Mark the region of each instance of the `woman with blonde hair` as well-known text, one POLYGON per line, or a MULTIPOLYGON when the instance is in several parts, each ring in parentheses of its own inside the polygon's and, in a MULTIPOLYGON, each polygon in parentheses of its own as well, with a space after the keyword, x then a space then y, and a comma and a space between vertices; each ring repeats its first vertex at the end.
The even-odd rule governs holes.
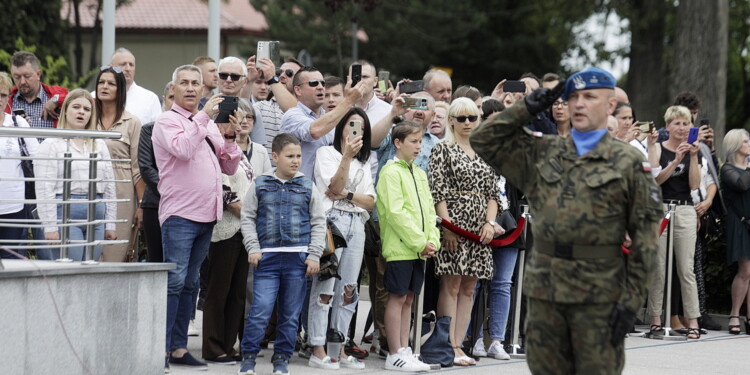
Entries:
POLYGON ((475 102, 467 98, 457 98, 450 105, 446 139, 434 146, 430 157, 429 169, 436 212, 440 217, 480 236, 481 244, 460 237, 447 229, 443 231, 443 250, 436 255, 436 275, 441 278, 438 306, 438 315, 452 317, 449 337, 454 350, 454 364, 460 366, 476 365, 475 361, 464 353, 461 348, 470 318, 474 292, 478 279, 490 279, 493 275, 492 249, 487 245, 496 234, 502 234, 502 230, 495 221, 498 211, 498 195, 497 176, 493 170, 472 148, 469 142, 469 136, 478 123, 481 114, 475 102))
MULTIPOLYGON (((725 200, 728 204, 726 218, 727 264, 737 262, 738 270, 732 283, 731 290, 732 303, 728 325, 729 334, 740 334, 740 308, 745 301, 747 314, 750 315, 750 225, 747 220, 750 215, 750 171, 747 158, 750 157, 750 134, 744 129, 733 129, 726 134, 723 141, 723 146, 725 154, 725 163, 721 169, 721 180, 725 200), (745 223, 741 219, 745 217, 745 223)), ((746 317, 744 322, 746 334, 750 334, 750 320, 746 317)))
MULTIPOLYGON (((40 145, 37 155, 40 159, 34 162, 35 177, 41 179, 36 182, 36 195, 38 200, 62 199, 63 187, 64 153, 70 153, 75 160, 71 164, 71 200, 88 200, 89 159, 91 153, 97 153, 97 177, 105 181, 97 183, 97 199, 116 199, 112 164, 108 161, 101 161, 111 159, 109 151, 103 140, 75 138, 69 140, 58 138, 48 138, 40 145)), ((97 114, 94 100, 90 94, 82 89, 75 89, 68 94, 63 104, 58 123, 58 129, 96 130, 97 114)), ((45 240, 60 241, 60 230, 57 225, 62 218, 62 204, 46 203, 37 204, 40 219, 45 226, 45 240)), ((88 203, 70 204, 70 220, 116 220, 117 206, 115 202, 96 204, 96 217, 88 218, 87 211, 88 203)), ((95 240, 116 240, 115 223, 96 224, 95 240)), ((86 240, 87 226, 70 226, 69 240, 86 240)), ((76 261, 84 261, 84 246, 69 247, 68 257, 76 261)), ((93 260, 98 260, 103 246, 95 246, 93 260)), ((59 259, 59 251, 55 257, 59 259)))

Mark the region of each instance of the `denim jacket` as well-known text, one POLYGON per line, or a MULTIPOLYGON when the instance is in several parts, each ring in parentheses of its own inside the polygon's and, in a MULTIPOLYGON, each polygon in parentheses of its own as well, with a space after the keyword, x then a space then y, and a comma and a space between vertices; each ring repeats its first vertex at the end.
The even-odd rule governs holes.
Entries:
POLYGON ((265 249, 274 248, 308 246, 308 258, 317 261, 322 253, 325 241, 325 214, 322 204, 322 197, 314 186, 312 181, 299 172, 292 180, 281 182, 275 175, 273 171, 258 177, 251 185, 243 202, 241 225, 243 236, 243 241, 249 254, 261 252, 265 249))

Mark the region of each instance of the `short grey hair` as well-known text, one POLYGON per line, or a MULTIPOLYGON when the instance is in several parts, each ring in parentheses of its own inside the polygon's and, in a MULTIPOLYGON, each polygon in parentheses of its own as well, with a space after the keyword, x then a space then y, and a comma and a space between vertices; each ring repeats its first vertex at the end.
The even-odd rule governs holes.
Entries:
POLYGON ((744 129, 740 128, 730 130, 724 137, 723 141, 724 157, 724 161, 730 163, 734 163, 735 155, 739 150, 743 144, 744 140, 744 136, 750 138, 750 133, 744 129))
POLYGON ((194 65, 190 64, 185 64, 187 65, 182 65, 176 68, 172 75, 172 79, 171 83, 176 85, 176 81, 178 73, 185 70, 194 71, 198 73, 199 75, 199 80, 202 85, 203 83, 203 79, 202 72, 200 68, 194 65))
POLYGON ((221 59, 217 67, 217 70, 220 70, 222 65, 227 64, 237 63, 238 64, 242 67, 243 75, 247 76, 248 73, 246 64, 240 59, 236 57, 232 56, 229 56, 222 59, 221 59))
POLYGON ((131 51, 126 48, 122 47, 119 48, 117 48, 113 53, 111 57, 111 60, 116 54, 121 53, 127 53, 132 55, 133 57, 134 55, 131 51))
POLYGON ((446 78, 449 80, 451 80, 450 76, 444 71, 443 70, 435 69, 429 69, 425 74, 423 78, 424 86, 424 90, 426 90, 430 87, 431 83, 432 80, 437 76, 441 76, 446 78))

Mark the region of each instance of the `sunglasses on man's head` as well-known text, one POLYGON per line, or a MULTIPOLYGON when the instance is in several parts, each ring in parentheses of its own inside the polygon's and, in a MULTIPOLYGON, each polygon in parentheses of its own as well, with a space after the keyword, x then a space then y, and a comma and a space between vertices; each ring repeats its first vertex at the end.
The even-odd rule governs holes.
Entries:
POLYGON ((473 122, 477 121, 478 117, 479 116, 473 115, 469 116, 465 116, 461 115, 463 116, 451 116, 455 119, 460 123, 462 123, 466 121, 468 118, 469 122, 473 122))
POLYGON ((303 82, 297 85, 298 86, 304 85, 306 83, 311 87, 316 87, 320 84, 323 84, 324 82, 325 81, 317 80, 310 80, 312 81, 303 82))
POLYGON ((276 72, 276 76, 281 76, 282 73, 286 75, 287 77, 292 78, 294 75, 294 71, 290 69, 283 70, 281 69, 277 69, 276 72))
POLYGON ((105 65, 100 68, 100 71, 105 71, 110 69, 114 71, 116 73, 122 73, 122 71, 120 67, 114 66, 105 65))
POLYGON ((233 81, 239 81, 244 75, 229 73, 218 73, 218 75, 221 80, 225 80, 229 77, 233 81))

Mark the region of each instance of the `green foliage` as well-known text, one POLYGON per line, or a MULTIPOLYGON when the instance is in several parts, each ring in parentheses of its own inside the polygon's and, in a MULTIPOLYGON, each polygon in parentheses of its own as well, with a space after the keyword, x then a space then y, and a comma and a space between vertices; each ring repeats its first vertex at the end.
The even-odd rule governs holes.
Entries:
POLYGON ((747 128, 750 121, 750 56, 748 56, 748 44, 750 40, 750 4, 746 1, 730 1, 729 38, 727 93, 727 123, 726 130, 737 128, 747 128))
POLYGON ((351 37, 352 21, 356 21, 360 29, 365 31, 369 40, 359 44, 359 57, 372 61, 377 67, 391 71, 393 78, 410 77, 418 80, 430 66, 440 66, 454 69, 454 86, 470 83, 489 93, 496 82, 505 77, 515 78, 528 71, 542 74, 548 71, 559 71, 561 56, 573 43, 572 27, 589 16, 596 7, 586 0, 571 0, 561 7, 559 1, 541 0, 532 2, 515 0, 328 0, 324 1, 306 0, 250 0, 253 6, 264 14, 269 25, 268 33, 271 39, 283 41, 282 48, 296 52, 304 48, 312 54, 314 65, 325 73, 342 75, 351 58, 351 37))
POLYGON ((66 33, 68 25, 60 18, 62 0, 2 0, 0 4, 0 15, 2 15, 2 22, 3 30, 0 34, 0 50, 12 50, 16 45, 16 40, 21 37, 30 45, 38 46, 38 55, 58 57, 67 55, 66 33))
POLYGON ((15 48, 8 50, 0 50, 0 70, 10 72, 10 61, 14 52, 19 51, 27 51, 35 54, 40 61, 40 68, 43 73, 42 80, 45 84, 52 85, 58 85, 70 89, 72 89, 84 86, 86 81, 97 72, 94 70, 89 72, 79 80, 71 82, 69 66, 65 58, 60 56, 56 58, 49 55, 41 55, 37 52, 38 48, 34 45, 26 45, 20 36, 15 42, 15 48))

